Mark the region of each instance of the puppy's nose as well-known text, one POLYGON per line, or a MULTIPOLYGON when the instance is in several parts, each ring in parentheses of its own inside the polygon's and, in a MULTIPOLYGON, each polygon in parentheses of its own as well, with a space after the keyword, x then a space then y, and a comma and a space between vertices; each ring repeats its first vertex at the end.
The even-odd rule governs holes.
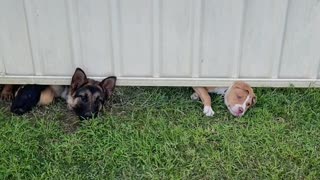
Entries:
POLYGON ((25 110, 21 108, 13 108, 12 107, 11 112, 18 115, 21 115, 25 113, 25 110))
POLYGON ((238 111, 239 113, 243 113, 244 111, 245 110, 241 107, 239 107, 238 111))
POLYGON ((85 119, 91 119, 92 117, 92 113, 85 113, 84 116, 85 119))
POLYGON ((87 120, 93 118, 95 118, 96 117, 94 113, 88 112, 86 113, 81 116, 80 117, 81 120, 87 120))

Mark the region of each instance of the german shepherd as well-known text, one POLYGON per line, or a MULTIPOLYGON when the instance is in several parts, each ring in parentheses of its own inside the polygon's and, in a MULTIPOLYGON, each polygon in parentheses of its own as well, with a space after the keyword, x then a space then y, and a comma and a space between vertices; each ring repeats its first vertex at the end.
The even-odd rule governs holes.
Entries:
POLYGON ((13 100, 11 107, 11 112, 20 115, 30 111, 34 106, 39 105, 47 105, 51 103, 54 99, 55 97, 59 97, 63 90, 64 86, 59 86, 39 85, 5 85, 2 90, 0 96, 1 100, 8 101, 13 100))
POLYGON ((21 115, 32 110, 32 108, 38 105, 42 106, 47 105, 53 102, 56 97, 60 97, 64 98, 67 102, 69 109, 75 112, 77 116, 81 119, 89 119, 97 116, 98 112, 101 110, 104 103, 106 101, 111 97, 116 83, 116 77, 113 76, 106 78, 100 82, 88 78, 82 69, 77 68, 72 78, 70 87, 66 86, 44 85, 24 85, 17 88, 16 92, 14 92, 15 89, 13 85, 5 85, 1 93, 1 99, 8 100, 14 98, 10 109, 12 113, 16 114, 21 115))
POLYGON ((72 78, 71 84, 67 92, 68 92, 67 96, 63 98, 65 98, 68 104, 68 108, 74 111, 79 118, 85 119, 89 119, 97 116, 98 112, 102 109, 104 103, 111 97, 115 87, 117 78, 115 76, 111 76, 104 79, 100 82, 96 81, 92 79, 88 79, 86 75, 82 69, 78 68, 77 67, 72 78))

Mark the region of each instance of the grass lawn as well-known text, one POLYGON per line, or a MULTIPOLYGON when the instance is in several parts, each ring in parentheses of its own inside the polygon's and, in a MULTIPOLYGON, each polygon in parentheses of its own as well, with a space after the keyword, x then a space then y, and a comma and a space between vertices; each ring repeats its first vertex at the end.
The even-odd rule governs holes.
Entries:
POLYGON ((41 178, 64 179, 113 179, 138 179, 142 178, 153 179, 258 179, 320 179, 320 89, 296 89, 292 88, 284 89, 260 88, 255 89, 258 99, 257 105, 241 118, 235 118, 229 114, 220 96, 213 95, 213 108, 216 113, 214 117, 203 117, 201 102, 191 101, 190 96, 192 92, 191 88, 159 88, 119 87, 115 96, 112 101, 112 107, 105 107, 104 111, 99 118, 89 121, 81 122, 70 112, 66 109, 66 105, 62 100, 48 107, 40 107, 28 114, 20 117, 12 115, 9 111, 9 103, 1 102, 0 111, 0 179, 24 179, 41 178))

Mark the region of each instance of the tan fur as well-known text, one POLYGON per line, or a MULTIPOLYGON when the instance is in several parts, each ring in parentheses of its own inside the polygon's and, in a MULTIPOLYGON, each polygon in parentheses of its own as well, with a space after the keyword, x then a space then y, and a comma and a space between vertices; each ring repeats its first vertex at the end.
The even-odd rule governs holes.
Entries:
POLYGON ((250 96, 250 97, 247 103, 246 110, 255 103, 255 100, 256 96, 254 93, 252 88, 246 83, 240 82, 242 81, 238 81, 236 82, 235 82, 226 96, 228 104, 228 105, 232 106, 236 104, 243 104, 248 96, 250 96))
POLYGON ((40 99, 38 103, 38 105, 48 105, 52 103, 55 97, 55 93, 53 89, 50 87, 47 88, 43 91, 41 93, 40 99))
POLYGON ((75 98, 71 96, 68 96, 67 101, 67 105, 69 110, 73 110, 71 109, 74 108, 78 103, 79 102, 79 98, 75 98))
POLYGON ((205 87, 195 87, 193 88, 195 91, 199 96, 205 107, 206 106, 211 106, 211 97, 209 96, 208 89, 205 87))
MULTIPOLYGON (((225 103, 228 107, 228 108, 237 104, 243 104, 246 100, 249 95, 249 99, 247 101, 246 107, 245 111, 256 103, 256 96, 254 93, 252 88, 246 83, 242 81, 237 81, 233 83, 233 84, 227 91, 225 99, 225 103)), ((211 98, 209 95, 210 92, 213 92, 218 88, 214 87, 193 87, 193 88, 198 96, 199 96, 205 107, 207 106, 211 107, 211 98)))
MULTIPOLYGON (((68 94, 68 106, 72 107, 76 106, 78 102, 77 98, 74 97, 74 96, 76 92, 77 91, 72 91, 70 90, 68 94)), ((99 85, 98 87, 99 81, 94 80, 92 79, 88 79, 87 83, 82 87, 84 87, 92 85, 96 86, 96 87, 101 89, 102 91, 102 89, 99 85)))
POLYGON ((41 92, 40 101, 39 99, 38 105, 48 105, 52 103, 56 97, 60 97, 65 88, 64 86, 57 85, 53 85, 48 87, 43 91, 41 92))
POLYGON ((76 113, 79 117, 84 118, 90 118, 96 116, 102 107, 104 102, 110 98, 115 87, 116 80, 116 76, 111 76, 104 79, 100 82, 92 79, 87 78, 85 72, 80 68, 76 68, 76 69, 71 79, 70 89, 68 92, 67 98, 68 108, 76 113))
POLYGON ((60 97, 64 90, 65 90, 65 86, 57 85, 52 85, 49 87, 53 90, 55 98, 56 97, 60 97))
MULTIPOLYGON (((71 109, 76 106, 77 106, 78 102, 79 102, 79 98, 74 97, 76 92, 75 91, 73 92, 69 91, 69 95, 67 99, 68 99, 68 108, 71 109)), ((91 94, 88 89, 88 91, 86 92, 82 92, 81 95, 83 95, 87 94, 88 98, 89 96, 89 102, 91 102, 87 104, 92 104, 96 99, 96 98, 100 97, 101 94, 99 93, 91 94)), ((88 80, 87 84, 82 87, 85 87, 91 85, 95 85, 99 84, 99 82, 91 79, 88 79, 88 80)), ((102 91, 102 88, 100 86, 96 86, 96 87, 101 89, 102 91)), ((99 109, 103 108, 101 107, 103 106, 99 106, 99 109)))
MULTIPOLYGON (((71 109, 77 105, 79 101, 79 98, 74 97, 76 92, 77 91, 69 91, 67 100, 68 108, 71 109)), ((95 85, 99 84, 99 82, 92 79, 88 79, 88 82, 82 87, 85 87, 91 85, 95 85)), ((89 100, 90 102, 93 95, 91 95, 89 100)), ((85 95, 86 93, 87 92, 83 92, 82 95, 85 95)), ((99 86, 95 86, 98 88, 103 89, 99 86)), ((89 91, 88 92, 89 94, 89 91)))

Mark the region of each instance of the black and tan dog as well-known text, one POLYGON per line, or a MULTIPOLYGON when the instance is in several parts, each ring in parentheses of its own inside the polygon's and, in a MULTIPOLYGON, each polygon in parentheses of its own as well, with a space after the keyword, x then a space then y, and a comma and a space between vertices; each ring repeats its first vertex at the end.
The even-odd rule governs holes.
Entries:
POLYGON ((11 112, 20 115, 30 111, 34 107, 38 105, 42 106, 47 105, 53 102, 56 97, 60 97, 64 98, 67 102, 69 109, 74 111, 81 119, 88 119, 97 116, 98 112, 102 109, 104 102, 110 98, 115 87, 116 81, 116 77, 113 76, 106 78, 100 82, 88 78, 82 69, 77 68, 72 78, 71 85, 69 86, 41 85, 27 85, 19 86, 15 93, 15 86, 11 85, 5 85, 1 93, 1 99, 5 99, 8 100, 14 98, 11 107, 11 112))
POLYGON ((111 97, 115 87, 116 83, 116 76, 111 76, 104 79, 100 82, 88 78, 82 69, 77 68, 72 78, 71 84, 66 95, 61 95, 66 99, 69 109, 73 110, 80 118, 88 119, 97 116, 98 112, 102 109, 104 103, 111 97))
POLYGON ((10 110, 14 113, 20 115, 30 111, 34 106, 39 105, 47 105, 53 102, 54 98, 60 96, 64 89, 64 86, 60 86, 38 85, 5 85, 2 90, 0 98, 7 101, 12 100, 12 104, 10 110))

